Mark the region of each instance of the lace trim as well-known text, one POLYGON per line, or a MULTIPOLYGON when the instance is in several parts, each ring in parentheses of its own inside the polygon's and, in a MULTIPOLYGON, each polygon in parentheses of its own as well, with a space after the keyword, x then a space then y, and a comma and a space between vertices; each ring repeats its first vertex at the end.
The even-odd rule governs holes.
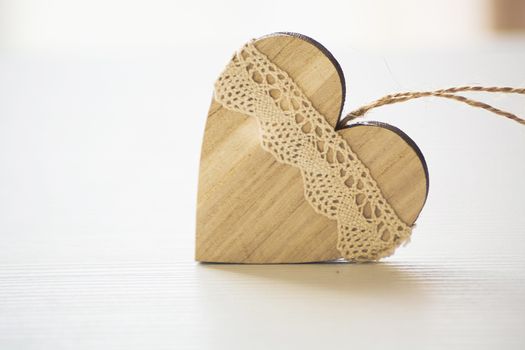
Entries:
POLYGON ((338 221, 338 240, 337 247, 343 258, 354 261, 373 261, 393 254, 396 248, 410 239, 411 228, 398 218, 395 212, 383 196, 376 182, 372 177, 369 170, 358 158, 347 143, 315 108, 305 95, 288 74, 273 63, 250 42, 236 53, 215 84, 215 99, 226 108, 257 118, 259 124, 262 147, 273 155, 279 162, 297 167, 303 176, 305 197, 317 213, 338 221))

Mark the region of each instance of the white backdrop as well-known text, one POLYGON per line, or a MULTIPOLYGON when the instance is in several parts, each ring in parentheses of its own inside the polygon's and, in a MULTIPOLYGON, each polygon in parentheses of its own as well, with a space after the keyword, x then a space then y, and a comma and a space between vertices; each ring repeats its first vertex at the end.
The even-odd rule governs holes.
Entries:
POLYGON ((128 47, 175 47, 181 43, 242 42, 248 36, 257 36, 280 30, 296 31, 316 37, 323 37, 326 44, 341 41, 356 48, 376 49, 418 47, 460 47, 478 44, 493 37, 490 30, 490 14, 491 4, 489 0, 458 0, 427 1, 409 0, 388 1, 382 0, 352 1, 282 1, 272 0, 256 3, 237 0, 215 1, 180 1, 158 0, 143 1, 105 0, 79 1, 57 0, 42 1, 36 0, 1 0, 0 5, 1 32, 0 47, 11 49, 101 48, 128 47))

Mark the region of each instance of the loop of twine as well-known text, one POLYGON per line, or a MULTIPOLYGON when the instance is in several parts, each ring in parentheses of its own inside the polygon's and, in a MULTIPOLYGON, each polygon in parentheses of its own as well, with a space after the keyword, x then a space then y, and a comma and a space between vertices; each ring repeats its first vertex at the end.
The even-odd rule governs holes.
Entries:
POLYGON ((387 95, 371 103, 361 107, 349 113, 340 121, 339 125, 344 126, 350 121, 356 118, 361 117, 371 110, 384 105, 393 104, 418 98, 432 96, 450 99, 465 103, 471 106, 484 109, 488 111, 515 121, 521 124, 525 125, 525 119, 521 118, 514 114, 494 107, 485 103, 455 94, 461 92, 481 92, 500 93, 525 94, 525 88, 499 87, 467 86, 462 86, 432 91, 418 92, 406 92, 387 95))

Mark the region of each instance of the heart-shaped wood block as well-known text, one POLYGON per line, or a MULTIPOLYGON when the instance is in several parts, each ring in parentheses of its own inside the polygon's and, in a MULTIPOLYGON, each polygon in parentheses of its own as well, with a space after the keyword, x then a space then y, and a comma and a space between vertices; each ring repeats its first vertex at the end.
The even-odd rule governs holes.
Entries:
MULTIPOLYGON (((276 161, 274 156, 262 148, 259 127, 255 118, 225 108, 214 99, 208 113, 201 154, 197 211, 196 240, 196 260, 204 262, 247 263, 290 263, 328 261, 342 258, 337 248, 338 230, 336 222, 316 212, 305 198, 303 182, 299 169, 276 161)), ((411 227, 424 205, 428 190, 428 174, 424 158, 414 142, 397 128, 383 123, 366 122, 342 127, 338 131, 373 176, 383 195, 401 220, 411 227)), ((340 66, 327 49, 312 39, 299 34, 278 33, 260 38, 254 42, 255 47, 292 78, 330 125, 336 128, 341 114, 345 93, 345 81, 340 66)))

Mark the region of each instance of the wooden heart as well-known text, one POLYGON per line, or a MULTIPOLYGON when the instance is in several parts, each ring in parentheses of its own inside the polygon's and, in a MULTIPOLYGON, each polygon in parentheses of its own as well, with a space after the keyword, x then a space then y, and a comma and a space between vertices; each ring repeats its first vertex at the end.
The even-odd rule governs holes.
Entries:
MULTIPOLYGON (((274 156, 262 148, 259 127, 255 118, 227 109, 213 99, 208 113, 201 154, 197 210, 196 243, 196 260, 206 262, 249 263, 290 263, 327 261, 342 258, 337 248, 338 230, 336 222, 316 212, 305 198, 303 180, 298 169, 277 161, 274 156)), ((428 174, 424 158, 414 142, 400 130, 388 124, 369 122, 346 126, 338 131, 372 175, 385 198, 402 221, 411 227, 424 205, 428 189, 428 174)), ((340 66, 327 49, 312 39, 299 34, 277 33, 254 41, 255 47, 292 78, 318 110, 335 129, 343 107, 345 92, 345 82, 340 66)))

